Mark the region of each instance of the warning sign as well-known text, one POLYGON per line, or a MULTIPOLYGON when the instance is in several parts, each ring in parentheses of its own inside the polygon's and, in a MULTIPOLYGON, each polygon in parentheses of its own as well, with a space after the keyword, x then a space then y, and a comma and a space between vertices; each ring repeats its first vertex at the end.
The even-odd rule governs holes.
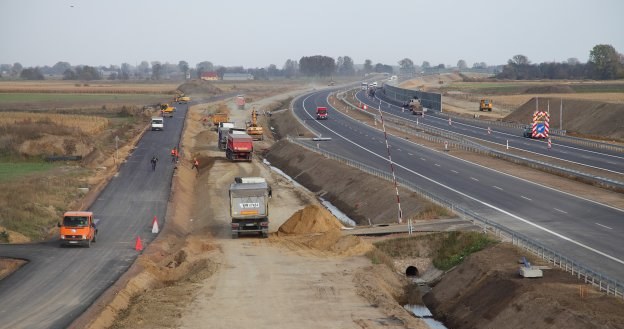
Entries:
POLYGON ((548 113, 543 111, 539 111, 534 113, 533 117, 532 132, 532 138, 549 138, 549 121, 550 117, 548 113))

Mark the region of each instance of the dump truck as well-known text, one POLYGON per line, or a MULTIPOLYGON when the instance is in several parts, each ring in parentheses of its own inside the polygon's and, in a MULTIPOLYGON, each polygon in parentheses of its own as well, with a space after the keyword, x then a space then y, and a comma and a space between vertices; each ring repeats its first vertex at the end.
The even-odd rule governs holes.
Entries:
POLYGON ((233 161, 252 161, 253 143, 252 137, 246 134, 238 134, 230 132, 227 137, 226 154, 226 158, 233 161))
POLYGON ((246 130, 247 134, 251 136, 254 140, 263 140, 263 127, 257 124, 257 113, 255 108, 253 109, 252 110, 252 117, 251 121, 246 124, 246 130))
POLYGON ((324 120, 328 119, 328 112, 327 107, 317 107, 316 112, 316 119, 319 120, 324 120))
POLYGON ((179 92, 174 98, 174 102, 176 102, 182 104, 187 104, 191 99, 190 97, 181 92, 179 92))
POLYGON ((163 117, 173 117, 174 111, 175 113, 176 108, 169 105, 170 104, 165 103, 160 105, 161 112, 163 117))
POLYGON ((99 219, 94 219, 93 212, 87 211, 69 211, 64 213, 62 221, 58 223, 60 238, 60 246, 75 245, 90 247, 92 242, 96 242, 96 238, 98 230, 97 226, 99 222, 99 219))
POLYGON ((225 122, 229 122, 230 119, 228 114, 226 113, 214 113, 212 116, 212 123, 213 125, 218 127, 220 123, 225 122))
POLYGON ((234 123, 232 122, 220 122, 217 128, 218 134, 218 138, 217 142, 220 150, 225 150, 226 147, 228 131, 230 128, 234 128, 234 123))
POLYGON ((480 102, 479 110, 482 111, 487 111, 491 112, 493 108, 493 104, 492 100, 488 99, 481 99, 480 102))
POLYGON ((269 199, 272 195, 271 188, 263 177, 236 177, 234 183, 231 184, 229 190, 230 204, 231 230, 232 238, 235 239, 239 237, 241 233, 258 233, 264 238, 268 238, 269 222, 269 199))
POLYGON ((407 104, 407 108, 411 111, 413 115, 420 115, 422 116, 424 112, 424 109, 420 101, 417 97, 413 97, 407 104))
POLYGON ((236 104, 239 110, 244 110, 246 101, 244 95, 237 95, 236 100, 236 104))

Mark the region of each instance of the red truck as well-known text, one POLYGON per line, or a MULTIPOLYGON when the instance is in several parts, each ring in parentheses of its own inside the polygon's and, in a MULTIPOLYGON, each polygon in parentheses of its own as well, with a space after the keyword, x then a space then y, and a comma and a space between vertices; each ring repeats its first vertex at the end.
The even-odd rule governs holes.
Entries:
POLYGON ((326 107, 317 107, 316 112, 317 121, 318 120, 324 120, 328 119, 328 111, 326 107))
POLYGON ((230 134, 227 139, 226 154, 227 159, 234 161, 252 161, 253 141, 252 137, 246 134, 230 134))

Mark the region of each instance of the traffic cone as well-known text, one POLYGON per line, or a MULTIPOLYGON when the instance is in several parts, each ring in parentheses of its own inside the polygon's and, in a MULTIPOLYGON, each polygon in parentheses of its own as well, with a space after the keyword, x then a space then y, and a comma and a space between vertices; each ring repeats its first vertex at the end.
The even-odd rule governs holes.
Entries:
POLYGON ((157 234, 159 232, 159 228, 157 218, 158 217, 154 216, 152 226, 152 233, 157 234))
POLYGON ((137 236, 137 238, 135 244, 135 250, 139 252, 143 250, 143 248, 140 236, 137 236))

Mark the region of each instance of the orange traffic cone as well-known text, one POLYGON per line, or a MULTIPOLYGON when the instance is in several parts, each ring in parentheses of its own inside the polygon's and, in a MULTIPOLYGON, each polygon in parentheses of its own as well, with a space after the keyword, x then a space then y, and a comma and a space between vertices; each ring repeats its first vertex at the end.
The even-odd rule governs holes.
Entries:
POLYGON ((137 238, 135 244, 135 250, 138 251, 142 251, 143 249, 143 248, 140 236, 137 236, 137 238))
POLYGON ((159 231, 159 227, 158 223, 157 218, 158 217, 154 216, 152 226, 152 233, 157 234, 159 231))

